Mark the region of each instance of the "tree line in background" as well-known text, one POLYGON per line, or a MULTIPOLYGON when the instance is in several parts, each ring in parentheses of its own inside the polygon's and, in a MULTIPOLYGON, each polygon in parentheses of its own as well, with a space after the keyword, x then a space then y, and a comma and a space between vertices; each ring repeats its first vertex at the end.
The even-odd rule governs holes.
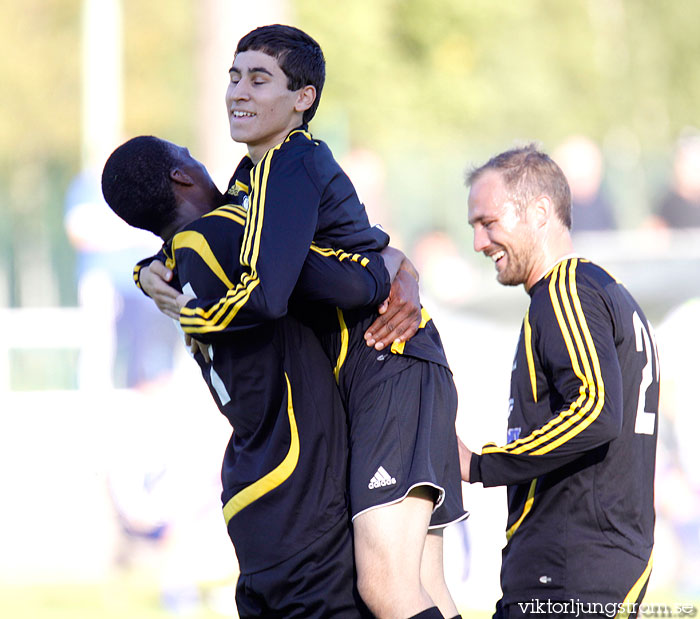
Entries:
MULTIPOLYGON (((700 36, 700 3, 684 0, 662 3, 652 0, 523 0, 501 4, 486 0, 341 0, 294 0, 289 2, 294 22, 311 33, 324 48, 329 70, 321 107, 312 129, 342 155, 358 148, 374 150, 385 167, 387 196, 393 225, 409 240, 421 229, 444 226, 464 240, 469 235, 462 213, 466 195, 461 181, 465 167, 513 144, 514 140, 539 140, 548 151, 572 132, 588 135, 603 147, 611 185, 626 225, 634 225, 648 208, 655 187, 664 180, 673 143, 686 127, 700 127, 700 36)), ((42 261, 55 284, 55 294, 45 302, 75 303, 72 250, 65 237, 62 220, 66 187, 80 167, 80 0, 31 0, 18 4, 4 2, 0 64, 0 243, 0 304, 21 304, 21 273, 42 261)), ((198 4, 190 0, 124 1, 125 134, 152 133, 192 145, 195 135, 194 58, 198 4)))

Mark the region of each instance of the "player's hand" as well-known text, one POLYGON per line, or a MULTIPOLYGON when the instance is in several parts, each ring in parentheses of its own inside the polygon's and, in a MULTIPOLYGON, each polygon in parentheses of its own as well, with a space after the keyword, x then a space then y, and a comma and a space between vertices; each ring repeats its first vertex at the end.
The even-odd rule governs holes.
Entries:
POLYGON ((472 453, 466 445, 465 445, 458 436, 458 445, 461 475, 463 481, 468 482, 470 481, 470 466, 472 453))
POLYGON ((177 297, 181 294, 167 283, 172 280, 173 275, 172 271, 165 266, 162 262, 155 260, 149 266, 142 269, 139 274, 139 282, 142 288, 155 303, 159 310, 171 318, 179 321, 179 308, 176 302, 177 297))
POLYGON ((202 355, 206 363, 210 363, 211 359, 209 355, 209 347, 205 344, 192 337, 191 335, 186 333, 185 336, 185 343, 190 349, 190 351, 193 356, 199 351, 202 355))
POLYGON ((364 335, 367 345, 377 350, 381 350, 395 342, 407 341, 417 332, 421 318, 421 311, 418 282, 408 271, 403 269, 398 272, 391 286, 389 298, 382 303, 378 310, 379 316, 370 326, 364 335))
POLYGON ((178 314, 178 320, 179 318, 179 313, 182 308, 191 300, 195 299, 194 296, 182 293, 178 293, 175 299, 175 303, 177 308, 178 314))

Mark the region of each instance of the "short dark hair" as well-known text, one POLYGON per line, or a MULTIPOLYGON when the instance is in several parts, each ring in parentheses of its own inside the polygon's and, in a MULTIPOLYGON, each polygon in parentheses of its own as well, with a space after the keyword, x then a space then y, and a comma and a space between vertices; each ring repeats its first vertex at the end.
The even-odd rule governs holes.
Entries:
POLYGON ((293 92, 307 85, 315 86, 316 91, 316 97, 311 107, 304 112, 303 120, 305 124, 310 122, 314 116, 318 107, 325 80, 325 59, 320 45, 311 37, 300 29, 291 26, 277 24, 259 27, 250 32, 240 39, 234 55, 247 51, 259 51, 275 58, 288 79, 287 88, 293 92))
POLYGON ((175 220, 177 204, 170 180, 170 172, 178 163, 170 144, 153 136, 139 136, 129 140, 117 148, 109 157, 104 167, 101 181, 103 196, 108 204, 116 214, 130 225, 147 230, 158 235, 175 220))
POLYGON ((547 195, 553 202, 557 216, 564 225, 570 229, 572 222, 572 199, 569 184, 562 170, 548 155, 538 149, 535 144, 529 144, 523 147, 515 148, 496 155, 483 165, 467 172, 465 185, 469 186, 476 182, 487 170, 494 170, 500 173, 509 196, 518 206, 519 210, 523 211, 529 202, 541 195, 547 195))

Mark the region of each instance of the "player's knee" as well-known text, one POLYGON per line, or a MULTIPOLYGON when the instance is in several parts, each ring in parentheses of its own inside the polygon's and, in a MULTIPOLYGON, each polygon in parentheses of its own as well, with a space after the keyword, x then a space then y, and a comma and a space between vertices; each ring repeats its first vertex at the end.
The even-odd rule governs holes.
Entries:
POLYGON ((388 582, 387 571, 387 567, 383 562, 373 563, 370 560, 357 565, 358 589, 361 597, 374 613, 377 614, 377 608, 381 606, 382 599, 387 593, 388 582))
POLYGON ((417 574, 409 574, 410 570, 401 570, 398 566, 380 560, 376 563, 365 564, 363 570, 358 564, 358 588, 360 595, 375 616, 380 617, 394 616, 398 605, 420 601, 422 588, 417 574))
POLYGON ((371 582, 367 580, 358 580, 358 587, 360 595, 362 599, 374 616, 380 619, 391 616, 395 613, 396 607, 396 600, 402 599, 395 594, 397 593, 384 589, 380 582, 371 582))
POLYGON ((376 584, 368 573, 368 570, 362 571, 358 570, 358 577, 357 584, 359 593, 362 599, 375 616, 380 616, 379 612, 378 612, 382 604, 381 595, 376 584))

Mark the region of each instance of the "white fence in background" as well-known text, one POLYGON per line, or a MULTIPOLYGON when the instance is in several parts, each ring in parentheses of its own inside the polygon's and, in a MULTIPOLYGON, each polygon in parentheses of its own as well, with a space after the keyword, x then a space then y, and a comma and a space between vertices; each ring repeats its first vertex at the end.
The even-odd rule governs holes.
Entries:
POLYGON ((0 308, 0 322, 3 326, 3 334, 0 338, 0 393, 10 391, 11 361, 11 351, 15 349, 25 349, 50 350, 65 349, 82 351, 91 344, 92 335, 86 327, 87 322, 84 310, 79 307, 46 307, 44 308, 0 308))

